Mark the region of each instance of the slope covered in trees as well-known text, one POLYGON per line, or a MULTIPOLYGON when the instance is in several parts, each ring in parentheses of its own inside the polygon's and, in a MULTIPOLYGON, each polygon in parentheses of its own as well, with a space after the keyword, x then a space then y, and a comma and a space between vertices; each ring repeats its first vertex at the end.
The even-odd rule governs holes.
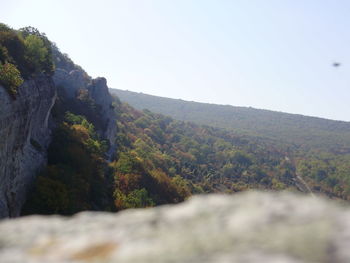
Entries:
POLYGON ((350 198, 350 155, 324 152, 315 149, 307 151, 293 147, 286 143, 282 144, 278 141, 259 137, 242 135, 231 131, 187 122, 178 121, 160 114, 153 113, 148 110, 140 111, 136 110, 127 104, 122 103, 116 98, 115 106, 119 116, 117 121, 119 129, 118 139, 119 147, 119 154, 129 153, 131 157, 142 161, 146 171, 150 167, 156 168, 172 178, 181 178, 181 184, 187 186, 183 192, 193 193, 208 192, 234 192, 249 189, 292 190, 309 191, 347 200, 350 198))
MULTIPOLYGON (((52 55, 52 67, 56 66, 60 71, 60 77, 67 76, 62 86, 57 85, 58 97, 52 111, 53 138, 48 151, 48 165, 39 172, 23 210, 24 214, 40 213, 47 214, 70 214, 85 210, 117 211, 125 208, 144 207, 180 202, 194 194, 218 192, 230 193, 250 189, 275 190, 285 190, 322 193, 332 197, 350 200, 350 156, 347 152, 348 123, 331 121, 314 118, 250 109, 242 109, 245 114, 238 113, 233 117, 232 107, 181 102, 179 107, 177 101, 143 96, 149 99, 149 103, 159 108, 167 109, 186 117, 178 118, 186 120, 192 119, 198 123, 181 121, 149 110, 140 111, 114 97, 114 103, 107 106, 115 115, 113 121, 117 131, 114 142, 107 141, 104 132, 108 126, 105 120, 103 105, 97 104, 94 82, 83 69, 73 63, 67 55, 61 53, 57 47, 50 43, 48 51, 43 53, 52 55), (235 127, 228 123, 231 117, 241 120, 235 127), (213 124, 214 116, 217 122, 213 124), (300 132, 295 132, 296 126, 300 132)), ((143 102, 134 94, 136 105, 141 108, 147 108, 143 102)), ((21 63, 11 60, 17 68, 21 68, 21 63)), ((40 67, 40 71, 45 73, 43 63, 40 67)), ((121 91, 116 93, 125 100, 121 91)))
POLYGON ((241 134, 257 136, 278 140, 280 143, 287 144, 291 147, 300 148, 304 150, 317 149, 334 153, 350 153, 350 123, 305 116, 244 107, 240 107, 192 102, 175 99, 171 99, 133 92, 114 89, 110 91, 116 95, 123 101, 140 110, 147 109, 154 112, 170 116, 176 119, 186 121, 191 121, 196 123, 229 129, 241 134))

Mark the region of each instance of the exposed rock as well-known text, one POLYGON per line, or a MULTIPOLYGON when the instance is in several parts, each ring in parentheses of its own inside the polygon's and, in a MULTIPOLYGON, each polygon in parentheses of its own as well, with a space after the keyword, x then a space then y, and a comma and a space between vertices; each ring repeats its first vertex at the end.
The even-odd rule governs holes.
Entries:
POLYGON ((15 100, 10 97, 4 87, 0 86, 0 190, 0 217, 18 216, 22 205, 24 203, 27 189, 32 182, 37 170, 46 163, 47 153, 47 148, 50 141, 50 131, 48 124, 51 109, 54 104, 56 97, 56 90, 51 78, 41 75, 31 80, 27 81, 18 89, 18 93, 15 100))
POLYGON ((93 79, 91 85, 88 86, 89 93, 91 97, 99 107, 102 116, 103 116, 105 124, 105 131, 103 137, 107 139, 113 147, 115 140, 117 126, 116 128, 116 118, 113 106, 112 107, 113 100, 109 92, 106 79, 104 78, 97 78, 93 79))
POLYGON ((83 89, 87 87, 91 80, 87 75, 85 72, 78 70, 73 70, 69 72, 63 69, 59 68, 57 68, 53 77, 56 86, 60 88, 64 89, 65 95, 69 98, 75 98, 79 89, 83 89))
POLYGON ((115 214, 103 213, 82 213, 70 218, 33 216, 0 222, 0 257, 2 263, 17 262, 134 262, 219 262, 294 262, 350 262, 350 212, 348 208, 343 208, 332 202, 316 198, 295 195, 288 193, 261 193, 251 192, 228 196, 222 195, 198 196, 182 204, 147 209, 129 210, 115 214))
POLYGON ((103 138, 108 140, 111 146, 110 150, 108 154, 109 156, 114 150, 115 139, 116 133, 116 125, 115 121, 116 117, 112 103, 113 101, 108 89, 107 82, 105 78, 100 78, 92 79, 82 70, 76 69, 69 72, 61 68, 57 68, 53 77, 55 84, 59 89, 63 89, 65 94, 67 98, 72 99, 76 98, 79 90, 88 90, 90 96, 99 110, 100 116, 100 121, 104 123, 103 131, 97 130, 103 138))

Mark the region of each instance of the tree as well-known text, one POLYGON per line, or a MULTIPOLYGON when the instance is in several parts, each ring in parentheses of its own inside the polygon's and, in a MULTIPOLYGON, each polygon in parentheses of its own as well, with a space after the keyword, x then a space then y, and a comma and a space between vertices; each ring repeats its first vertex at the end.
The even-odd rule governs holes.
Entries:
POLYGON ((45 64, 47 56, 48 56, 48 50, 45 46, 44 41, 39 37, 35 35, 29 35, 25 38, 24 42, 25 46, 25 57, 29 64, 33 66, 34 72, 39 72, 45 69, 43 66, 45 64))

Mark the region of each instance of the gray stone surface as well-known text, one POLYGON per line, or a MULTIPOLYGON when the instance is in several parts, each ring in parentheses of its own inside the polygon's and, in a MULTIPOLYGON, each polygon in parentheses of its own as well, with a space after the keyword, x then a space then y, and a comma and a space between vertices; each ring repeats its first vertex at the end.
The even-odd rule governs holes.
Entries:
POLYGON ((70 218, 33 216, 0 222, 0 261, 4 263, 19 262, 114 262, 127 263, 150 262, 226 262, 283 262, 287 263, 306 262, 350 262, 350 214, 349 209, 327 200, 284 193, 270 193, 248 192, 230 196, 220 195, 197 196, 181 204, 147 209, 129 210, 115 214, 103 213, 82 213, 70 218))
POLYGON ((19 215, 20 209, 25 200, 26 190, 31 183, 38 169, 46 163, 46 152, 50 139, 50 131, 48 124, 51 109, 54 104, 56 97, 56 90, 51 78, 40 75, 26 82, 18 89, 18 93, 15 100, 10 97, 4 87, 0 86, 0 218, 19 215))
POLYGON ((113 101, 108 89, 107 82, 105 78, 97 78, 93 79, 91 83, 87 88, 91 97, 99 107, 104 120, 105 126, 103 137, 108 140, 111 146, 109 153, 111 154, 114 150, 115 138, 117 130, 116 121, 116 117, 114 109, 112 105, 113 101))
POLYGON ((94 101, 100 112, 101 119, 104 124, 103 131, 98 131, 103 138, 108 140, 111 146, 108 155, 111 155, 114 149, 115 140, 116 132, 116 122, 115 124, 116 117, 112 103, 113 101, 108 89, 107 82, 105 78, 99 78, 93 79, 86 74, 83 70, 73 70, 69 72, 61 68, 57 68, 53 77, 55 84, 59 89, 63 89, 66 96, 70 99, 75 98, 79 90, 88 90, 90 96, 94 101))
POLYGON ((85 89, 89 90, 90 95, 100 110, 101 120, 105 123, 104 128, 100 133, 103 138, 109 140, 111 146, 109 156, 114 149, 116 129, 115 120, 116 117, 112 105, 112 99, 109 93, 105 78, 100 78, 93 80, 82 70, 72 70, 69 73, 63 69, 56 69, 55 74, 53 78, 42 75, 39 75, 27 81, 18 89, 18 93, 15 100, 10 97, 4 87, 0 86, 0 218, 7 217, 15 217, 19 215, 21 207, 25 201, 27 191, 39 169, 45 165, 47 160, 47 150, 50 140, 51 131, 48 124, 51 110, 57 97, 56 87, 64 90, 67 98, 74 98, 79 89, 85 89))
POLYGON ((65 90, 65 95, 69 98, 75 98, 79 89, 85 89, 87 85, 91 82, 91 78, 83 71, 77 70, 73 70, 69 72, 68 73, 65 69, 57 68, 53 77, 56 86, 65 90))

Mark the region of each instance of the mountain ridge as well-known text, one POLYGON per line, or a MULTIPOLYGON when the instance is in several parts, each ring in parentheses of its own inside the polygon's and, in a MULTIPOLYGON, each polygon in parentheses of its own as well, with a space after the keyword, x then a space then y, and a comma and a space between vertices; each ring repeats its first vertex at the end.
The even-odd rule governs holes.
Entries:
POLYGON ((233 130, 241 134, 246 134, 271 138, 290 143, 294 143, 300 146, 304 144, 310 148, 316 147, 325 150, 340 151, 350 152, 350 122, 328 119, 297 114, 287 113, 261 109, 257 109, 250 107, 246 107, 186 101, 185 100, 173 99, 116 89, 110 89, 112 94, 116 94, 121 100, 140 110, 147 109, 154 112, 164 114, 179 120, 186 121, 192 121, 201 124, 233 130), (325 147, 326 142, 330 145, 325 147))
POLYGON ((346 123, 350 125, 350 121, 329 118, 325 117, 309 115, 300 113, 293 113, 284 111, 269 109, 259 108, 252 106, 241 106, 230 104, 223 104, 212 102, 205 102, 193 100, 177 98, 172 98, 164 96, 155 95, 142 92, 132 91, 127 89, 109 88, 112 92, 121 92, 137 94, 153 97, 163 99, 165 99, 177 101, 188 103, 192 103, 208 105, 215 106, 230 107, 244 109, 262 111, 277 113, 282 114, 293 115, 302 117, 313 118, 328 121, 332 121, 337 122, 346 123))

